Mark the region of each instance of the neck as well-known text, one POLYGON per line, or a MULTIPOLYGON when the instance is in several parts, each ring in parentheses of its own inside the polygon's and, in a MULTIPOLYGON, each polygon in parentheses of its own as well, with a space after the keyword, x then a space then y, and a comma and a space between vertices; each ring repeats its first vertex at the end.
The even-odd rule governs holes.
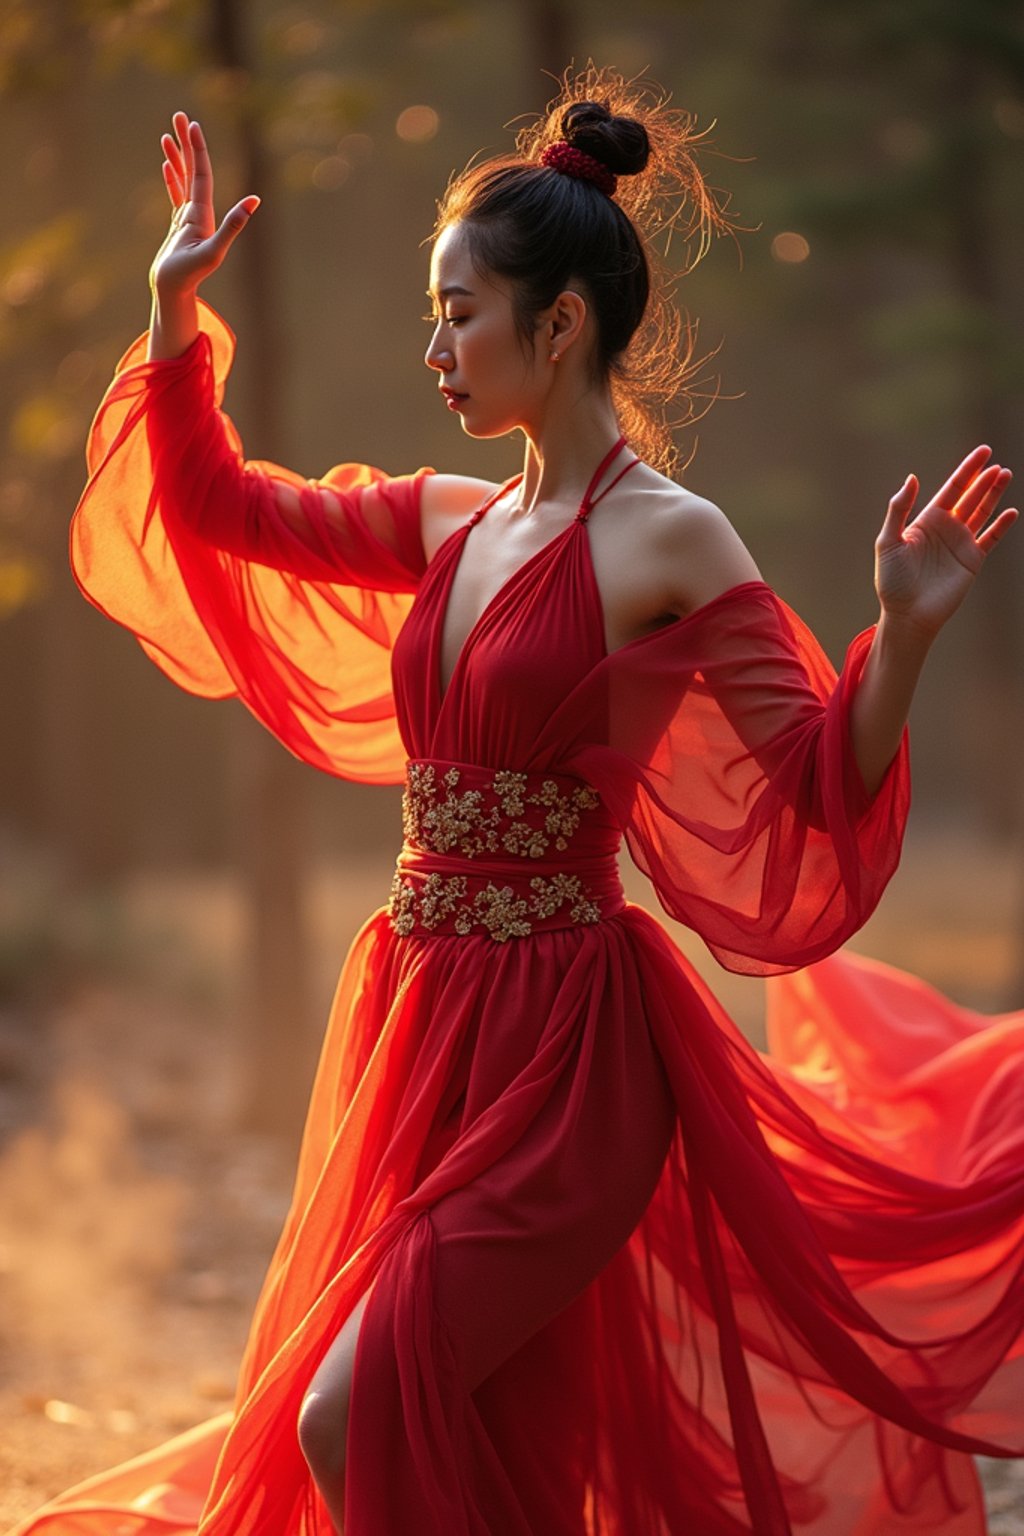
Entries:
POLYGON ((577 509, 597 466, 622 434, 609 393, 584 396, 568 409, 549 413, 538 429, 523 428, 526 437, 523 478, 517 492, 517 508, 523 516, 532 515, 540 506, 563 505, 577 509))

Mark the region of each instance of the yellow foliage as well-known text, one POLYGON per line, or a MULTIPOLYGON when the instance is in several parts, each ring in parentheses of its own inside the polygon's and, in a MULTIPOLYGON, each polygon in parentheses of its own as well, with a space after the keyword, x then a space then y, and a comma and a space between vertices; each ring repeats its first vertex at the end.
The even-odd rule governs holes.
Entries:
POLYGON ((14 413, 11 425, 11 444, 17 452, 35 458, 62 458, 74 449, 78 441, 79 427, 76 418, 69 412, 66 399, 55 391, 29 397, 22 402, 14 413))
POLYGON ((0 248, 0 287, 6 290, 13 283, 15 296, 24 291, 29 297, 57 271, 78 254, 84 229, 84 215, 77 211, 67 211, 36 227, 26 235, 0 248))
POLYGON ((45 569, 39 561, 31 557, 19 555, 5 555, 0 552, 0 621, 8 618, 21 609, 38 600, 43 596, 47 586, 45 569))

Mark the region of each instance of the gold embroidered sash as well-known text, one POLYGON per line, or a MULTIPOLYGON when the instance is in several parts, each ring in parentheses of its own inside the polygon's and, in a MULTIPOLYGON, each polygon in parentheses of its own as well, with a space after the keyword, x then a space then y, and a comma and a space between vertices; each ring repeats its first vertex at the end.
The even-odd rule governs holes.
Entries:
POLYGON ((388 908, 392 927, 400 934, 483 934, 500 941, 567 926, 596 922, 623 908, 624 898, 616 860, 621 832, 602 807, 596 791, 578 777, 548 772, 530 773, 437 761, 409 760, 402 805, 404 844, 397 861, 388 908))

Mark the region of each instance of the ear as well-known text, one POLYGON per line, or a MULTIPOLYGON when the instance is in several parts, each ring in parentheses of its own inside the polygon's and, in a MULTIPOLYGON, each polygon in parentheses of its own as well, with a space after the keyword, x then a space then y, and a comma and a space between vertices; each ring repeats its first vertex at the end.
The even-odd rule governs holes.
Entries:
POLYGON ((567 350, 582 334, 588 313, 587 303, 577 290, 568 289, 561 292, 547 312, 544 334, 549 348, 563 357, 567 350))

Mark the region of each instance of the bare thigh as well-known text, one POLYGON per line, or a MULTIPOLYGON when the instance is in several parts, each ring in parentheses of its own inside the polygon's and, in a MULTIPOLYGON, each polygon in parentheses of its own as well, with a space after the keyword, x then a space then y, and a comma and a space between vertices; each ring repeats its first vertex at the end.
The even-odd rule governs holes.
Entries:
POLYGON ((356 1347, 364 1314, 373 1290, 372 1282, 355 1305, 345 1323, 330 1345, 309 1383, 302 1405, 302 1415, 308 1427, 309 1423, 325 1421, 329 1431, 332 1427, 336 1449, 335 1456, 339 1469, 343 1466, 346 1430, 356 1347))

